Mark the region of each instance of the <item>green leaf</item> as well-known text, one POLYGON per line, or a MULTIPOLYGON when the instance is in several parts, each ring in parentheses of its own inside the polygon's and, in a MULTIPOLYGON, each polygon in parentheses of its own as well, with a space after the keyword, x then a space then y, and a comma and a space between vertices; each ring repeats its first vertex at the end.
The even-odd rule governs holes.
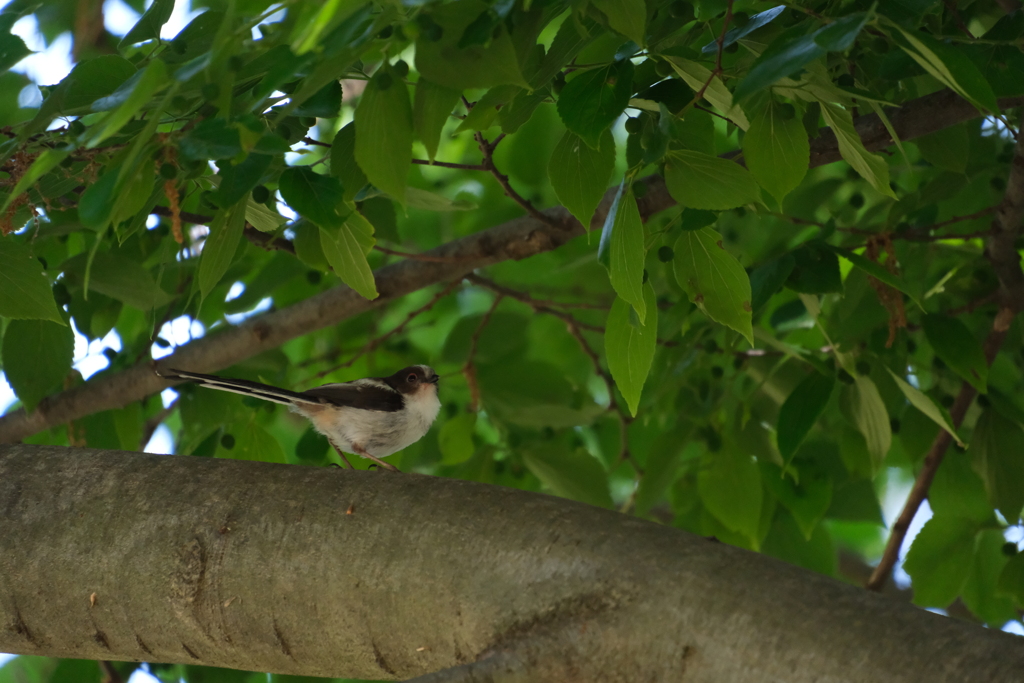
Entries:
POLYGON ((373 275, 366 257, 375 242, 373 235, 373 227, 359 212, 354 212, 338 227, 320 225, 321 245, 325 256, 335 273, 343 282, 365 298, 372 300, 378 296, 373 275))
MULTIPOLYGON (((722 42, 722 49, 730 46, 759 28, 769 23, 786 10, 785 4, 770 9, 750 16, 748 21, 741 26, 735 26, 726 33, 722 42)), ((719 48, 717 41, 711 41, 701 49, 702 55, 715 54, 719 48)))
POLYGON ((42 265, 27 247, 10 237, 0 238, 0 316, 13 319, 37 319, 51 321, 61 325, 65 323, 58 310, 52 292, 50 282, 43 272, 42 265))
POLYGON ((716 452, 708 450, 702 455, 698 477, 698 489, 701 499, 708 511, 728 529, 742 534, 756 545, 758 541, 761 518, 763 492, 760 471, 756 460, 747 453, 730 444, 726 444, 722 449, 716 452))
POLYGON ((606 408, 594 402, 588 391, 573 388, 562 369, 550 362, 517 359, 514 363, 505 362, 478 366, 478 376, 483 400, 488 413, 494 413, 500 420, 531 428, 551 427, 556 429, 590 424, 598 416, 607 412, 606 408))
POLYGON ((743 139, 742 146, 747 166, 759 184, 775 197, 781 206, 784 197, 799 185, 808 170, 810 154, 809 141, 801 121, 794 116, 785 117, 782 107, 768 106, 755 118, 743 139))
POLYGON ((136 68, 128 60, 116 55, 103 55, 79 63, 50 93, 31 122, 21 131, 21 135, 26 137, 41 131, 59 114, 72 114, 89 106, 95 101, 116 91, 118 87, 136 73, 136 68))
POLYGON ((780 511, 771 521, 770 529, 763 543, 762 551, 766 554, 784 561, 827 576, 835 576, 837 572, 837 550, 826 525, 818 524, 808 541, 791 513, 780 511))
POLYGON ((673 428, 659 432, 648 450, 644 466, 644 473, 636 490, 635 503, 636 515, 645 516, 655 504, 664 499, 666 493, 678 476, 684 447, 689 441, 693 428, 691 424, 681 421, 673 428))
POLYGON ((216 451, 216 457, 230 459, 255 461, 286 464, 288 459, 278 440, 252 419, 247 422, 241 423, 231 423, 229 432, 235 439, 234 447, 227 449, 220 445, 216 451))
POLYGON ((843 286, 838 259, 833 249, 817 241, 806 243, 792 252, 794 267, 785 285, 796 292, 808 294, 842 293, 843 286))
POLYGON ((907 383, 904 379, 893 373, 891 369, 886 368, 896 383, 898 387, 911 404, 953 437, 954 441, 963 448, 965 445, 956 432, 955 428, 951 425, 946 416, 930 398, 918 389, 907 383))
POLYGON ((956 318, 940 314, 927 314, 921 322, 926 336, 937 356, 959 375, 981 393, 986 393, 987 389, 988 366, 981 344, 961 321, 956 318))
POLYGON ((683 232, 674 245, 674 269, 676 280, 686 292, 690 301, 698 306, 711 319, 738 332, 753 346, 751 290, 749 277, 737 259, 724 249, 721 235, 711 228, 702 228, 698 230, 683 232))
POLYGON ((510 135, 518 131, 526 122, 530 120, 538 106, 550 98, 551 94, 549 88, 543 87, 531 92, 522 89, 513 100, 499 111, 498 118, 503 132, 510 135))
POLYGON ((638 46, 643 47, 645 43, 645 34, 647 11, 646 6, 643 0, 593 0, 592 5, 604 13, 608 20, 609 27, 635 42, 638 46))
POLYGON ((601 136, 600 146, 596 149, 592 148, 571 131, 567 130, 556 145, 548 165, 548 175, 553 189, 558 199, 588 231, 595 211, 607 188, 615 165, 615 144, 610 130, 606 129, 601 136))
POLYGON ((335 177, 318 174, 307 166, 288 167, 280 176, 279 187, 282 197, 289 206, 302 216, 313 222, 322 228, 337 228, 342 224, 351 210, 343 202, 342 186, 335 177))
POLYGON ((954 450, 948 450, 942 461, 929 488, 928 500, 934 514, 969 519, 981 524, 993 520, 993 509, 987 494, 985 484, 974 469, 972 462, 975 458, 976 453, 964 453, 954 450))
POLYGON ((246 207, 240 204, 218 214, 210 224, 210 233, 205 240, 198 268, 198 282, 202 299, 205 300, 212 290, 218 285, 234 259, 244 230, 246 207))
POLYGON ((787 253, 777 258, 762 264, 753 270, 750 274, 753 313, 758 313, 763 307, 782 287, 791 274, 795 264, 792 254, 787 253))
POLYGON ((477 417, 477 413, 462 413, 448 420, 441 428, 438 434, 438 445, 442 455, 442 462, 447 465, 452 465, 464 462, 472 457, 475 451, 473 438, 477 417))
POLYGON ((969 137, 966 125, 962 124, 940 130, 925 136, 919 137, 912 140, 925 160, 939 168, 956 173, 965 173, 969 156, 969 137))
POLYGON ((154 0, 139 20, 129 31, 120 42, 118 48, 122 50, 131 45, 155 38, 159 38, 161 28, 168 20, 173 12, 174 0, 154 0))
POLYGON ((333 118, 338 116, 342 101, 342 90, 340 82, 336 80, 331 80, 318 91, 304 101, 291 113, 295 116, 307 116, 325 118, 333 118))
POLYGON ((836 135, 841 155, 852 167, 880 193, 885 196, 898 199, 889 184, 889 170, 886 161, 879 155, 868 152, 855 129, 850 111, 832 103, 820 101, 822 115, 826 123, 836 135))
POLYGON ((92 107, 94 111, 115 110, 89 129, 90 133, 86 147, 90 149, 94 148, 117 132, 136 115, 143 105, 150 101, 153 95, 163 88, 169 82, 169 75, 165 64, 159 60, 153 60, 145 69, 137 72, 112 94, 94 102, 92 107))
POLYGON ((914 540, 905 560, 904 568, 914 581, 913 602, 922 607, 945 608, 959 595, 969 574, 974 554, 977 524, 970 520, 936 515, 927 522, 914 540))
POLYGON ((835 382, 834 375, 826 375, 813 371, 797 385, 786 399, 779 410, 777 428, 777 442, 780 454, 787 464, 791 461, 797 450, 828 404, 835 382))
POLYGON ((442 131, 461 95, 461 91, 434 84, 422 76, 415 85, 413 112, 413 125, 416 136, 423 144, 427 151, 429 160, 434 160, 438 147, 442 131))
POLYGON ((840 411, 858 430, 864 437, 871 457, 874 473, 879 470, 891 446, 892 436, 890 421, 885 405, 874 382, 869 377, 857 374, 853 384, 845 385, 841 388, 839 399, 840 411))
POLYGON ((610 372, 619 390, 627 401, 631 415, 636 415, 642 390, 650 370, 657 344, 657 320, 658 316, 656 296, 651 283, 642 286, 647 312, 647 320, 639 325, 632 318, 632 307, 618 296, 614 301, 606 323, 605 336, 605 350, 610 372))
POLYGON ((180 140, 180 149, 184 159, 205 161, 210 160, 231 159, 243 153, 238 129, 228 123, 226 119, 220 117, 203 119, 180 140))
MULTIPOLYGON (((877 495, 870 479, 858 479, 834 486, 832 501, 826 514, 827 518, 845 521, 860 522, 866 522, 880 526, 884 523, 877 495)), ((853 435, 862 438, 857 432, 850 430, 853 435)))
POLYGON ((989 409, 983 412, 976 425, 969 449, 973 466, 983 480, 991 505, 999 510, 1011 525, 1016 524, 1024 504, 1024 430, 1015 422, 1005 417, 995 410, 989 409))
MULTIPOLYGON (((463 199, 452 200, 432 192, 413 187, 407 187, 406 192, 407 205, 411 208, 429 211, 440 212, 465 211, 477 208, 476 203, 463 199)), ((387 202, 387 199, 377 198, 387 202)))
POLYGON ((489 88, 497 85, 510 84, 528 88, 521 72, 514 45, 503 25, 498 26, 488 46, 476 45, 460 49, 458 42, 471 22, 489 7, 478 0, 459 0, 454 2, 437 6, 431 13, 431 17, 443 30, 440 40, 432 41, 422 32, 416 43, 416 69, 422 76, 439 85, 461 91, 476 88, 489 88))
POLYGON ((220 183, 217 189, 213 194, 215 202, 221 207, 230 207, 237 203, 259 184, 270 165, 274 157, 264 154, 251 153, 240 163, 236 164, 225 161, 218 164, 220 183))
POLYGON ((262 232, 274 232, 288 221, 275 211, 263 204, 255 202, 250 195, 246 200, 245 220, 249 223, 256 229, 262 232))
POLYGON ((575 77, 564 86, 557 103, 558 114, 567 127, 595 149, 600 147, 602 134, 621 115, 628 103, 632 92, 633 64, 627 59, 604 67, 588 70, 575 77))
MULTIPOLYGON (((88 283, 89 289, 122 302, 134 308, 144 311, 166 304, 173 298, 159 286, 150 273, 144 266, 121 251, 99 251, 93 256, 88 283)), ((83 286, 89 255, 82 253, 68 260, 62 266, 67 284, 75 286, 83 286)))
POLYGON ((718 76, 713 76, 711 70, 696 62, 689 60, 670 56, 666 56, 666 60, 670 63, 680 77, 694 92, 698 92, 704 87, 704 98, 714 106, 741 129, 746 131, 749 127, 749 123, 743 110, 738 104, 734 104, 733 95, 718 76))
POLYGON ((405 201, 406 178, 411 165, 413 133, 412 111, 407 87, 401 79, 388 73, 383 73, 371 79, 363 93, 355 112, 355 157, 360 167, 371 183, 403 205, 405 201), (393 81, 388 85, 384 76, 393 81))
POLYGON ((1012 597, 1018 606, 1024 605, 1024 553, 1018 553, 1009 558, 1001 572, 997 582, 997 590, 999 594, 1012 597))
POLYGON ((582 448, 571 450, 560 444, 532 444, 522 452, 523 463, 548 488, 560 496, 599 507, 612 508, 613 504, 610 493, 607 474, 601 463, 582 448))
POLYGON ((844 51, 850 48, 868 18, 867 13, 859 12, 842 17, 811 34, 805 36, 803 26, 798 25, 788 30, 770 43, 753 64, 745 77, 736 88, 734 98, 741 100, 781 79, 792 75, 829 51, 844 51))
POLYGON ((910 291, 910 287, 899 277, 891 273, 883 266, 857 253, 847 249, 826 244, 821 244, 824 248, 828 249, 845 259, 872 277, 907 295, 917 303, 916 296, 910 291))
POLYGON ((598 258, 609 270, 611 283, 619 297, 631 304, 643 325, 647 313, 642 286, 645 254, 644 239, 644 230, 635 197, 623 180, 607 215, 598 249, 598 258))
POLYGON ((489 90, 476 102, 456 129, 455 134, 470 130, 483 131, 492 126, 497 118, 500 109, 523 91, 520 87, 512 85, 499 85, 489 90))
POLYGON ((24 58, 33 53, 27 47, 22 39, 18 36, 5 32, 0 34, 0 73, 6 72, 24 58))
POLYGON ((3 368, 7 381, 25 406, 27 412, 33 411, 41 399, 60 388, 64 379, 71 370, 74 348, 74 335, 69 325, 43 320, 28 320, 14 319, 7 324, 4 334, 2 348, 3 368))
POLYGON ((799 480, 795 481, 778 466, 764 461, 761 465, 763 478, 768 488, 778 499, 781 504, 788 509, 795 519, 806 540, 810 540, 816 527, 829 509, 832 498, 832 480, 823 473, 811 470, 799 471, 799 480))
POLYGON ((962 598, 965 605, 977 616, 992 627, 999 628, 1008 621, 1020 619, 1012 599, 1002 594, 998 588, 998 581, 1009 559, 1003 552, 1004 538, 1001 530, 989 529, 981 531, 978 535, 975 553, 968 578, 962 590, 962 598))
POLYGON ((946 86, 984 112, 998 113, 999 109, 997 101, 991 87, 975 63, 958 49, 940 42, 920 32, 910 32, 896 25, 898 32, 892 35, 898 45, 926 71, 946 86))
POLYGON ((367 178, 357 163, 355 158, 356 130, 354 123, 349 123, 338 131, 333 141, 331 151, 331 174, 340 180, 343 190, 344 201, 352 201, 367 183, 367 178))
POLYGON ((689 150, 676 150, 666 155, 665 182, 671 196, 685 208, 713 210, 726 210, 760 201, 760 191, 758 185, 751 173, 737 163, 700 152, 689 150))

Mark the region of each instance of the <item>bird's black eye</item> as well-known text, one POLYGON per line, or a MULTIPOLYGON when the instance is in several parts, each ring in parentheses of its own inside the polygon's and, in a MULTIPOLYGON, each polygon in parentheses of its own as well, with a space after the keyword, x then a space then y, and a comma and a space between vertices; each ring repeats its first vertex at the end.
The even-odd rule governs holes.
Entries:
POLYGON ((413 383, 417 381, 417 375, 415 374, 409 374, 407 378, 408 383, 413 383))

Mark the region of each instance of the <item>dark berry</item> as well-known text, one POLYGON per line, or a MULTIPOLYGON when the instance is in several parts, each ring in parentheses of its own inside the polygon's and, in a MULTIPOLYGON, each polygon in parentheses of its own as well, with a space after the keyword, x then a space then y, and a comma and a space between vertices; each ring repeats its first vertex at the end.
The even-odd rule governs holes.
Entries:
POLYGON ((270 195, 269 189, 262 185, 259 185, 252 189, 252 198, 257 203, 263 204, 269 199, 270 195))
POLYGON ((666 246, 661 246, 658 251, 658 257, 661 262, 666 263, 673 260, 674 256, 674 251, 672 247, 666 246))

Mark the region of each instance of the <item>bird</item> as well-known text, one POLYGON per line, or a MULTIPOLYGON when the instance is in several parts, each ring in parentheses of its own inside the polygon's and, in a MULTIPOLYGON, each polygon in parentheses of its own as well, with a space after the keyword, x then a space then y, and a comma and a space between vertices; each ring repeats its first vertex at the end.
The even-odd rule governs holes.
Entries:
POLYGON ((429 365, 411 365, 386 377, 364 378, 342 383, 327 384, 301 392, 292 391, 246 380, 228 378, 174 369, 154 368, 155 374, 168 381, 188 381, 210 388, 254 397, 286 405, 309 420, 317 431, 326 437, 348 467, 353 468, 344 453, 353 453, 369 459, 386 469, 398 471, 396 467, 382 460, 416 442, 426 434, 439 413, 438 383, 439 377, 429 365))

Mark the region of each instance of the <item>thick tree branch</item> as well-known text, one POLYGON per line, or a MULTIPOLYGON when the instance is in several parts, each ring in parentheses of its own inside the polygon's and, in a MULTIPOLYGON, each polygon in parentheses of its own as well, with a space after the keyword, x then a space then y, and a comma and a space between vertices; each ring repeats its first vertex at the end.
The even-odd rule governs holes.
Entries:
MULTIPOLYGON (((160 363, 197 371, 216 371, 275 347, 290 339, 335 324, 350 317, 377 308, 423 287, 460 278, 471 271, 510 259, 520 259, 557 248, 573 238, 584 234, 583 228, 562 206, 544 211, 545 221, 528 215, 455 241, 428 252, 428 256, 457 259, 456 263, 416 260, 387 265, 374 273, 380 297, 371 303, 343 285, 291 306, 248 320, 239 326, 183 345, 160 363)), ((149 362, 46 398, 31 415, 19 410, 0 417, 0 442, 14 442, 43 430, 100 411, 122 407, 163 389, 167 385, 153 374, 149 362)), ((890 119, 901 139, 908 140, 981 116, 977 109, 951 92, 945 91, 914 100, 890 112, 890 119)), ((643 220, 676 204, 659 176, 651 176, 643 181, 649 190, 638 202, 643 220)), ((855 123, 868 149, 879 150, 891 144, 891 138, 875 114, 858 118, 855 123)), ((811 167, 834 162, 841 158, 834 134, 825 128, 811 144, 811 167)), ((590 226, 600 229, 615 192, 614 188, 606 194, 590 226)), ((1001 108, 1024 105, 1024 97, 999 100, 1001 108)))
POLYGON ((0 651, 93 659, 189 663, 304 675, 394 679, 433 674, 424 681, 610 681, 769 682, 1009 683, 1018 680, 1024 663, 1024 642, 1015 636, 948 619, 760 555, 667 527, 554 497, 452 479, 247 462, 15 444, 0 450, 0 651))

